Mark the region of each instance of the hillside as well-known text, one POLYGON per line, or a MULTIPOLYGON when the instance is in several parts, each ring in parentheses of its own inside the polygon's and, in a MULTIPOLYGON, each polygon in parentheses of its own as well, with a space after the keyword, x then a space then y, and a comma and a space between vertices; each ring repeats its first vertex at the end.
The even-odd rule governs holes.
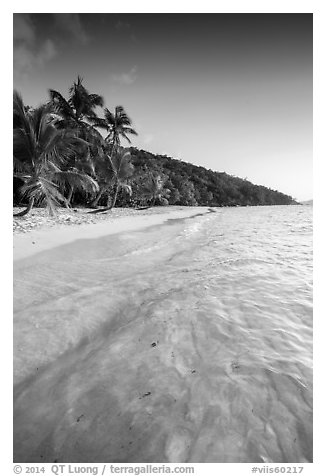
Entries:
POLYGON ((135 171, 134 178, 130 180, 133 191, 133 198, 136 202, 141 200, 141 190, 149 175, 160 176, 164 183, 164 187, 161 197, 156 202, 163 204, 167 202, 171 205, 206 206, 214 206, 281 205, 296 204, 292 197, 266 187, 253 184, 247 180, 232 176, 224 172, 217 172, 163 155, 156 155, 149 152, 132 147, 130 150, 135 171))

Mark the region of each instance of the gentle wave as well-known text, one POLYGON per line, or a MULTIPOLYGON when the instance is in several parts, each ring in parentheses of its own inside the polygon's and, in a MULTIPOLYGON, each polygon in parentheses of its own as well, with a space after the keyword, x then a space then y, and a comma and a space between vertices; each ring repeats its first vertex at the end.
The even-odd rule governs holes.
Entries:
POLYGON ((310 207, 289 207, 220 208, 213 213, 121 235, 72 243, 17 264, 15 271, 14 373, 15 383, 15 461, 34 462, 99 462, 103 461, 124 462, 312 462, 312 220, 310 207))

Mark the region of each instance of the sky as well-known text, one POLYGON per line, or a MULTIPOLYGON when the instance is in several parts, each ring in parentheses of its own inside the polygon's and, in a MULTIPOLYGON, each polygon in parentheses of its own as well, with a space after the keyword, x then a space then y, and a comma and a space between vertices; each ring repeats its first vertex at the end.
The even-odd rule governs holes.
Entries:
POLYGON ((131 143, 135 146, 152 152, 170 156, 217 171, 225 172, 280 191, 300 200, 312 199, 312 104, 313 96, 312 59, 312 14, 221 14, 217 13, 197 14, 112 14, 42 13, 24 14, 15 13, 13 25, 14 88, 22 94, 25 104, 36 106, 49 99, 48 89, 56 89, 67 98, 69 88, 79 73, 84 79, 84 84, 91 93, 102 94, 107 108, 113 110, 116 105, 123 105, 131 119, 138 135, 131 143))

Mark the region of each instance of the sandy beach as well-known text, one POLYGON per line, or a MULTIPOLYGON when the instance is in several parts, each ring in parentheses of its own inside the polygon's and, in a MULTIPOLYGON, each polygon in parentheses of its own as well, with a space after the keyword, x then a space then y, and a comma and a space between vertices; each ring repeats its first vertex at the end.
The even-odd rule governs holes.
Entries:
MULTIPOLYGON (((13 218, 13 230, 14 234, 13 245, 14 252, 13 257, 15 261, 28 257, 42 251, 47 250, 78 239, 87 239, 124 232, 124 231, 140 229, 160 224, 169 219, 180 219, 207 212, 209 207, 193 207, 172 206, 168 207, 156 207, 139 210, 131 208, 115 208, 108 212, 95 214, 89 213, 91 209, 81 208, 68 209, 59 207, 56 216, 52 217, 47 213, 46 209, 33 209, 27 217, 13 218)), ((14 208, 14 213, 20 212, 22 208, 14 208)))

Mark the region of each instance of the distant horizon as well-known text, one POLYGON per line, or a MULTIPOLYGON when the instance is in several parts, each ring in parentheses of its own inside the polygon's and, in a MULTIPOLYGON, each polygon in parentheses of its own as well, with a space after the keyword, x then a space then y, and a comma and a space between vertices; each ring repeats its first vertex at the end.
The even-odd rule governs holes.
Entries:
POLYGON ((313 199, 312 178, 312 14, 48 14, 29 14, 14 14, 14 88, 21 93, 25 104, 36 107, 48 99, 48 89, 56 89, 67 99, 69 87, 79 74, 84 78, 84 83, 89 92, 103 95, 106 107, 112 110, 116 105, 123 104, 139 135, 132 142, 132 146, 157 154, 165 155, 218 172, 224 172, 291 196, 299 202, 313 199))

